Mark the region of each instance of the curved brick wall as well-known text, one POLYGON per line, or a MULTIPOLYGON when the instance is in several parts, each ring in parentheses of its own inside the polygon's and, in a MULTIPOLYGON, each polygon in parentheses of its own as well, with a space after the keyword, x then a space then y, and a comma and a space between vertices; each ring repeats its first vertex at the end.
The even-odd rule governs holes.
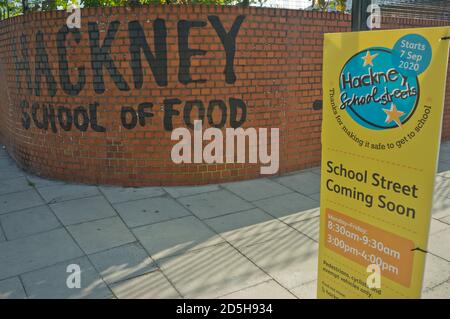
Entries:
MULTIPOLYGON (((350 16, 289 10, 206 6, 151 6, 134 9, 121 7, 83 9, 80 32, 72 32, 64 27, 68 13, 62 12, 35 13, 0 22, 0 139, 14 159, 24 168, 39 175, 84 183, 125 185, 129 186, 199 184, 247 179, 260 176, 260 164, 173 164, 170 151, 176 142, 171 140, 171 130, 180 127, 187 127, 200 115, 204 114, 204 129, 213 125, 223 128, 233 126, 280 129, 280 173, 318 165, 320 161, 320 136, 321 112, 312 109, 313 101, 321 99, 322 33, 349 31, 350 16)), ((401 19, 387 21, 389 27, 430 26, 425 22, 401 19)), ((450 114, 446 111, 443 138, 450 138, 450 114)))

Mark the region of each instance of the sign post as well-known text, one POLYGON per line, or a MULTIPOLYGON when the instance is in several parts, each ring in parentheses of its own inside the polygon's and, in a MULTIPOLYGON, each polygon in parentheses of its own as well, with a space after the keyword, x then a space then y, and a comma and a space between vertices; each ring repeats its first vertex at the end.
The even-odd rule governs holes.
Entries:
POLYGON ((351 25, 352 31, 358 31, 369 30, 367 23, 367 20, 369 16, 368 7, 372 4, 372 0, 358 0, 352 2, 352 16, 351 25))
POLYGON ((448 59, 448 42, 441 39, 450 35, 450 27, 326 34, 324 43, 321 205, 318 289, 318 298, 419 298, 421 293, 430 221, 434 185, 440 141, 448 59))

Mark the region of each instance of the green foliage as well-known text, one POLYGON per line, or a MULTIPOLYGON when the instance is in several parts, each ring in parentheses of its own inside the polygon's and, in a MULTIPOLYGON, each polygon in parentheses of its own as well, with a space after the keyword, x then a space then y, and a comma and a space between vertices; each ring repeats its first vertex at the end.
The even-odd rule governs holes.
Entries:
POLYGON ((78 5, 78 1, 76 0, 56 0, 57 7, 60 8, 65 9, 72 4, 78 5))
MULTIPOLYGON (((82 7, 102 7, 127 6, 163 4, 182 4, 186 5, 197 4, 235 5, 247 6, 251 4, 259 6, 263 6, 267 0, 28 0, 28 11, 45 11, 61 9, 65 9, 72 4, 78 4, 82 7)), ((23 13, 23 4, 22 0, 0 0, 0 20, 19 15, 23 13)))
POLYGON ((132 4, 132 2, 142 4, 140 5, 163 4, 213 4, 222 5, 233 4, 237 2, 234 0, 137 0, 133 1, 127 0, 81 0, 82 6, 87 7, 113 6, 122 6, 132 4))
POLYGON ((0 0, 0 20, 6 18, 15 16, 21 13, 21 1, 17 0, 0 0))
POLYGON ((336 11, 340 11, 342 12, 346 10, 346 0, 313 0, 313 10, 326 11, 330 10, 331 9, 336 11))
POLYGON ((144 5, 151 5, 160 4, 164 4, 167 2, 164 0, 140 0, 140 3, 144 5))
POLYGON ((93 7, 112 6, 110 7, 117 6, 122 6, 127 4, 127 0, 81 0, 81 5, 84 7, 93 7))
MULTIPOLYGON (((45 11, 61 9, 66 9, 71 3, 75 3, 76 5, 77 1, 75 0, 28 0, 29 10, 32 11, 45 11)), ((22 3, 23 2, 19 1, 20 5, 20 7, 22 7, 22 3)))

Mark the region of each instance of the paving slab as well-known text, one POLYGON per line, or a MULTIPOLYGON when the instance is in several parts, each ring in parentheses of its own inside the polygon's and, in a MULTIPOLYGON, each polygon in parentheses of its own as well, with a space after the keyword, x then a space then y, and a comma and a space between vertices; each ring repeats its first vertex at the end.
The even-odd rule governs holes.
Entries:
POLYGON ((213 247, 209 247, 164 259, 158 261, 159 266, 164 273, 181 294, 184 298, 216 298, 254 285, 272 279, 263 272, 235 249, 228 244, 224 243, 213 247))
POLYGON ((221 237, 216 234, 197 218, 193 216, 188 216, 151 225, 139 227, 132 230, 141 243, 151 256, 155 260, 170 256, 205 247, 215 245, 224 241, 221 237))
POLYGON ((315 193, 317 194, 308 195, 308 197, 318 202, 319 204, 320 202, 320 193, 315 193))
POLYGON ((290 290, 297 298, 302 299, 316 299, 317 295, 317 280, 315 280, 297 287, 290 289, 290 290))
POLYGON ((28 208, 39 206, 45 204, 39 195, 35 190, 28 190, 26 191, 19 192, 8 194, 0 195, 0 214, 21 210, 28 208))
POLYGON ((311 195, 320 192, 320 175, 309 171, 305 172, 302 172, 290 175, 280 177, 273 179, 278 183, 279 183, 304 195, 311 195))
POLYGON ((114 204, 117 203, 124 202, 153 197, 166 195, 164 191, 161 187, 144 187, 140 188, 126 187, 109 187, 103 186, 99 188, 108 200, 109 202, 114 204))
POLYGON ((15 165, 11 165, 8 167, 0 168, 0 180, 14 179, 15 178, 19 177, 24 176, 24 174, 22 170, 20 169, 15 165))
POLYGON ((117 297, 121 299, 177 299, 181 297, 175 289, 159 270, 141 276, 118 283, 111 286, 112 290, 117 297))
POLYGON ((288 188, 270 180, 266 178, 260 178, 260 179, 230 183, 222 184, 222 186, 240 197, 248 201, 253 201, 289 193, 292 193, 292 190, 288 188))
POLYGON ((315 280, 317 277, 318 244, 300 233, 293 231, 284 237, 253 245, 239 248, 241 252, 283 286, 289 289, 294 288, 308 282, 315 280))
MULTIPOLYGON (((131 298, 180 298, 174 284, 183 297, 202 298, 270 298, 283 297, 314 298, 316 294, 317 259, 319 212, 320 192, 311 193, 320 178, 320 167, 284 176, 228 184, 193 187, 159 187, 137 188, 102 187, 94 194, 84 190, 98 188, 47 180, 21 172, 9 157, 0 157, 0 172, 10 179, 0 179, 0 298, 24 298, 25 292, 18 276, 27 278, 27 290, 36 298, 131 298), (89 290, 69 290, 65 284, 68 274, 65 267, 75 259, 86 269, 89 290), (70 202, 72 208, 57 210, 77 242, 62 228, 57 219, 45 206, 35 188, 39 189, 45 200, 70 202), (71 196, 101 199, 103 209, 74 200, 71 196), (133 229, 130 233, 109 203, 121 208, 120 215, 133 229), (38 204, 31 204, 27 192, 38 194, 38 204), (89 254, 89 259, 81 258, 84 254, 79 245, 89 254), (106 287, 105 282, 113 288, 115 295, 106 287), (145 244, 145 248, 136 241, 136 237, 145 244), (317 182, 308 186, 308 179, 317 182), (153 262, 149 250, 157 260, 153 262), (221 236, 232 244, 224 243, 221 236), (159 265, 164 273, 158 270, 159 265)), ((448 298, 450 279, 450 251, 445 243, 450 242, 450 161, 446 160, 450 152, 450 142, 442 145, 438 176, 436 180, 434 205, 430 231, 430 252, 441 257, 427 254, 423 297, 448 298)))
POLYGON ((258 284, 224 296, 220 297, 220 299, 295 299, 295 296, 286 289, 273 280, 269 280, 269 281, 258 284))
POLYGON ((450 178, 450 162, 439 161, 438 164, 438 176, 444 177, 446 178, 450 178))
POLYGON ((67 183, 63 181, 50 179, 40 177, 36 175, 30 174, 25 174, 25 176, 32 186, 38 188, 49 186, 63 185, 67 185, 67 183))
POLYGON ((290 224, 291 226, 303 234, 314 240, 315 242, 319 242, 319 233, 320 217, 315 217, 308 219, 290 224))
POLYGON ((253 209, 246 211, 225 215, 205 220, 203 221, 207 224, 235 247, 246 246, 265 241, 281 236, 285 236, 286 232, 291 230, 288 226, 272 216, 259 209, 253 209))
POLYGON ((441 143, 440 150, 441 152, 445 151, 446 152, 450 152, 450 141, 445 141, 441 143))
POLYGON ((89 256, 90 260, 101 275, 104 281, 109 284, 139 276, 152 271, 156 270, 156 266, 147 253, 138 243, 131 243, 94 254, 89 256))
POLYGON ((216 191, 180 198, 179 201, 195 215, 201 219, 211 218, 231 213, 250 209, 255 207, 249 203, 241 199, 237 196, 225 190, 216 191))
POLYGON ((113 217, 104 219, 73 225, 67 227, 68 230, 86 254, 91 254, 136 241, 134 237, 119 217, 113 217))
POLYGON ((11 166, 12 165, 16 165, 15 162, 11 159, 7 153, 0 153, 0 168, 7 168, 11 166))
POLYGON ((438 257, 431 254, 427 254, 425 267, 424 276, 423 290, 427 290, 440 284, 450 279, 450 262, 438 257))
POLYGON ((32 186, 29 184, 28 180, 24 177, 19 177, 17 178, 10 179, 4 180, 6 179, 0 179, 0 195, 19 192, 28 190, 32 190, 32 186))
POLYGON ((65 229, 57 229, 51 231, 11 241, 0 243, 0 279, 11 277, 30 271, 45 267, 63 261, 75 258, 83 255, 83 253, 70 236, 65 229))
POLYGON ((79 199, 100 195, 99 189, 95 186, 82 185, 72 184, 67 184, 65 185, 61 185, 41 187, 37 188, 38 191, 45 200, 49 204, 61 202, 70 200, 79 199))
POLYGON ((444 217, 438 220, 440 220, 440 221, 450 225, 450 215, 445 217, 444 217))
POLYGON ((319 203, 306 196, 295 193, 289 193, 291 194, 282 195, 271 198, 253 202, 253 204, 271 215, 280 219, 287 223, 291 223, 315 217, 320 215, 319 203))
POLYGON ((448 281, 438 286, 431 289, 427 290, 422 293, 422 298, 425 299, 449 299, 450 293, 450 281, 448 281))
POLYGON ((430 235, 428 251, 445 259, 450 262, 450 251, 449 246, 443 243, 450 243, 450 225, 446 224, 444 225, 448 225, 443 229, 430 235))
POLYGON ((116 204, 113 205, 125 222, 130 227, 135 227, 169 220, 191 215, 189 211, 187 210, 173 199, 167 196, 162 197, 157 197, 139 200, 116 204))
POLYGON ((25 274, 21 276, 24 286, 29 298, 34 299, 94 299, 107 298, 113 294, 111 292, 103 281, 98 273, 86 257, 75 259, 25 274), (80 288, 69 288, 67 284, 68 280, 73 283, 68 277, 74 273, 69 271, 67 267, 73 264, 79 266, 81 271, 80 278, 80 288))
POLYGON ((433 218, 440 219, 445 218, 450 216, 450 198, 438 196, 434 196, 433 203, 432 211, 431 214, 433 218))
POLYGON ((434 197, 443 197, 450 198, 450 179, 437 175, 435 179, 435 186, 433 194, 434 197))
POLYGON ((446 162, 450 162, 450 154, 449 152, 441 151, 439 155, 439 161, 446 162))
POLYGON ((437 219, 432 218, 430 222, 430 227, 429 234, 432 235, 436 234, 442 231, 448 230, 450 229, 450 225, 437 219))
POLYGON ((50 207, 64 225, 70 225, 95 220, 114 216, 118 216, 113 208, 103 196, 93 196, 95 197, 90 197, 51 204, 50 207))
POLYGON ((218 185, 204 185, 200 186, 196 186, 164 187, 165 191, 170 194, 171 197, 176 198, 195 195, 207 192, 215 191, 220 189, 218 185))
POLYGON ((45 205, 31 208, 2 215, 0 215, 0 223, 2 224, 6 237, 11 240, 55 229, 62 226, 51 210, 45 205))
POLYGON ((23 299, 27 298, 27 297, 24 290, 19 278, 18 277, 15 277, 11 278, 0 281, 0 299, 23 299))
POLYGON ((1 222, 0 224, 0 243, 6 240, 3 230, 1 226, 1 222))
POLYGON ((446 153, 450 155, 450 145, 449 141, 445 141, 447 142, 442 142, 440 146, 440 153, 446 153))

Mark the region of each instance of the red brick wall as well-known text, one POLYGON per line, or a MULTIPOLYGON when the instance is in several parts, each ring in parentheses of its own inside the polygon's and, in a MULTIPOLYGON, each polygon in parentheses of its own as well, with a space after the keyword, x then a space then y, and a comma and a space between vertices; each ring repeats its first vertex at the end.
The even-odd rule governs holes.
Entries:
MULTIPOLYGON (((280 127, 280 174, 317 165, 320 161, 320 136, 321 112, 313 110, 312 105, 315 100, 321 100, 321 73, 323 33, 350 31, 350 15, 273 9, 207 6, 151 6, 134 9, 124 7, 83 9, 79 44, 69 33, 66 43, 70 80, 76 84, 80 67, 84 67, 86 81, 83 89, 75 96, 63 91, 60 81, 61 70, 58 59, 57 32, 65 24, 66 12, 35 13, 0 22, 0 138, 16 161, 24 168, 39 175, 84 183, 130 185, 158 185, 199 184, 256 178, 260 173, 260 164, 174 164, 170 157, 172 147, 176 142, 170 139, 171 132, 164 128, 164 99, 178 98, 182 103, 173 107, 181 113, 173 118, 173 127, 187 127, 183 121, 183 111, 186 101, 199 100, 207 107, 211 100, 222 100, 226 103, 228 118, 225 126, 229 126, 230 98, 243 100, 247 107, 247 118, 242 127, 280 127), (154 53, 153 21, 158 18, 164 20, 167 31, 167 86, 158 85, 146 60, 142 54, 143 86, 135 89, 130 61, 130 36, 128 28, 129 21, 139 21, 150 49, 154 53), (21 101, 26 101, 28 117, 32 115, 32 103, 39 103, 37 118, 42 120, 42 107, 50 104, 56 111, 60 105, 73 112, 77 107, 98 103, 97 123, 106 128, 106 132, 96 132, 91 126, 84 132, 72 126, 71 131, 63 131, 59 125, 53 132, 50 124, 47 130, 37 128, 31 118, 28 130, 22 123, 21 101), (111 55, 115 65, 130 89, 126 92, 119 89, 104 69, 105 92, 96 94, 94 87, 98 82, 92 71, 88 22, 98 25, 100 46, 113 20, 121 22, 111 46, 111 55), (20 35, 24 34, 27 39, 32 82, 35 76, 36 35, 41 31, 50 69, 56 83, 56 93, 52 97, 42 76, 39 96, 27 90, 26 72, 19 72, 20 90, 17 85, 12 43, 16 41, 17 55, 21 57, 20 35), (206 50, 205 56, 192 56, 190 72, 193 79, 206 79, 204 83, 181 83, 179 77, 179 57, 177 24, 181 20, 198 20, 206 22, 204 26, 191 28, 188 47, 206 50), (246 16, 237 35, 234 63, 235 83, 227 83, 224 72, 226 57, 223 45, 207 16, 218 16, 227 33, 239 15, 246 16), (144 102, 151 102, 153 117, 146 119, 146 123, 129 130, 123 127, 120 116, 122 106, 135 107, 144 102)), ((443 137, 450 138, 450 103, 448 97, 443 137)), ((416 25, 416 21, 400 21, 388 20, 390 28, 416 25)), ((216 123, 221 120, 217 111, 212 116, 216 123)), ((191 115, 193 121, 198 113, 194 110, 191 115)))

